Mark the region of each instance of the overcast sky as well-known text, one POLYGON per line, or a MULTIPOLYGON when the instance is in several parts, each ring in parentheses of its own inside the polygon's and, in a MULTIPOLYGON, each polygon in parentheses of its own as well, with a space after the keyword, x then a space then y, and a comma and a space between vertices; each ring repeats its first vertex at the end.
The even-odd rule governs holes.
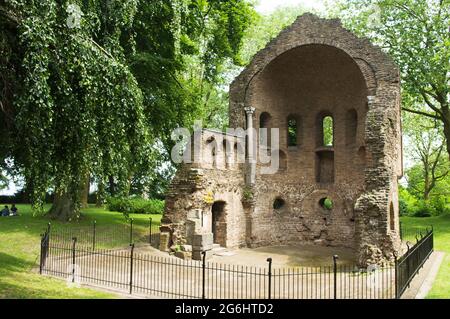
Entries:
POLYGON ((319 10, 324 10, 324 0, 258 0, 259 4, 256 6, 256 10, 261 13, 264 14, 270 13, 280 6, 290 6, 297 5, 301 4, 307 8, 311 8, 319 10))

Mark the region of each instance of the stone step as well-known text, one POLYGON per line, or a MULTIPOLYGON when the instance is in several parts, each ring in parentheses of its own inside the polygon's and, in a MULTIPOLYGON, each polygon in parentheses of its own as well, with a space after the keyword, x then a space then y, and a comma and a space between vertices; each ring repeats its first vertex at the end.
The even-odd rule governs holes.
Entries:
POLYGON ((221 247, 220 244, 213 244, 212 247, 212 249, 216 248, 220 248, 221 247))
POLYGON ((214 253, 226 251, 226 248, 220 247, 221 246, 214 248, 211 249, 211 252, 214 253))

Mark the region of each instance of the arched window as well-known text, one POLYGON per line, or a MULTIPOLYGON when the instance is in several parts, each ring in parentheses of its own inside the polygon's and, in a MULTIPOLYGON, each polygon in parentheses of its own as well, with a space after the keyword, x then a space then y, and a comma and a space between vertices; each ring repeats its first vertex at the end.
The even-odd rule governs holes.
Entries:
POLYGON ((264 112, 260 114, 259 128, 260 126, 259 137, 259 141, 260 145, 269 147, 270 145, 270 136, 271 120, 271 116, 268 112, 264 112))
POLYGON ((206 154, 207 162, 212 164, 212 166, 216 166, 217 162, 217 146, 218 148, 217 142, 214 136, 210 136, 206 141, 206 154))
POLYGON ((229 168, 232 163, 233 159, 232 158, 232 153, 231 146, 230 142, 226 139, 224 139, 223 142, 223 152, 225 160, 225 164, 226 168, 229 168))
POLYGON ((298 135, 298 126, 297 119, 293 116, 289 116, 287 120, 287 145, 290 146, 297 146, 298 144, 298 139, 297 141, 298 135))
POLYGON ((333 119, 331 116, 327 116, 323 118, 322 122, 323 142, 323 146, 333 146, 334 142, 334 130, 333 119))

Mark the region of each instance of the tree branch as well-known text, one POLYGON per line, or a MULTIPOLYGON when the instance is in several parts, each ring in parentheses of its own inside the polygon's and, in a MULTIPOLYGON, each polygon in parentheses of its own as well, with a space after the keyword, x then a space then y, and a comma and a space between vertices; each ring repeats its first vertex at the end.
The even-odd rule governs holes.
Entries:
POLYGON ((439 116, 424 112, 420 111, 413 110, 405 107, 402 107, 402 110, 412 113, 413 113, 429 117, 434 119, 441 120, 441 117, 439 116))

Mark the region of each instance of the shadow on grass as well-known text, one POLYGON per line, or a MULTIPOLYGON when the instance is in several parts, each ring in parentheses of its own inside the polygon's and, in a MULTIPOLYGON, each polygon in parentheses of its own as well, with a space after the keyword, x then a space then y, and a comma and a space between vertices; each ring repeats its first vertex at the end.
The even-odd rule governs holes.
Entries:
POLYGON ((2 252, 0 252, 0 273, 22 271, 27 268, 31 269, 34 265, 34 263, 25 260, 2 252))

